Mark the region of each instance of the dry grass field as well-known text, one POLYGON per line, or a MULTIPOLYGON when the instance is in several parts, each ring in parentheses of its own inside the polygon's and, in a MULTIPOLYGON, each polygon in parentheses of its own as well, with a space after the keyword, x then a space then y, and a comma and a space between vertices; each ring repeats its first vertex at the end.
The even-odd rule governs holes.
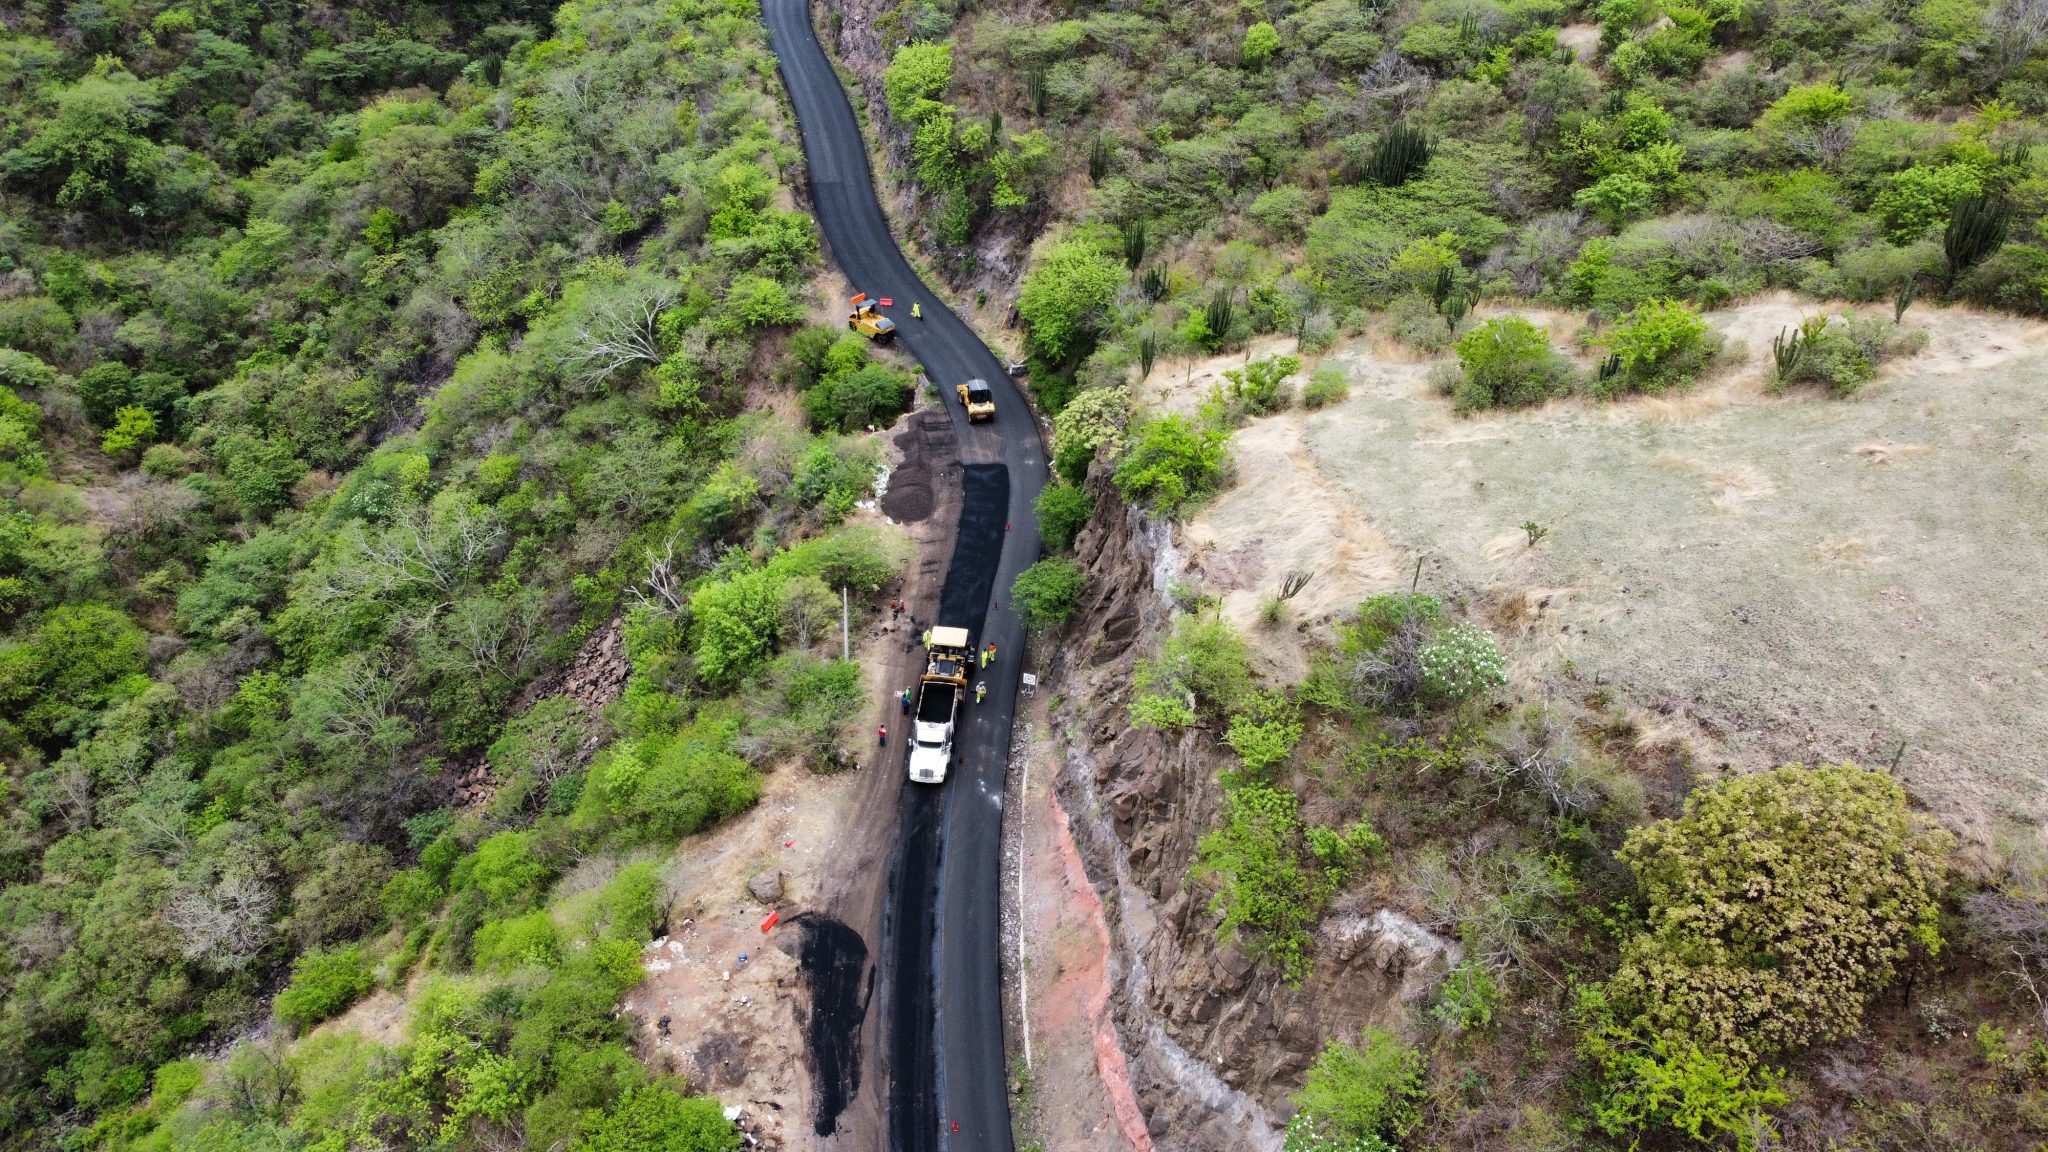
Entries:
MULTIPOLYGON (((1928 347, 1846 400, 1808 392, 1774 396, 1763 385, 1771 335, 1816 307, 1779 295, 1711 315, 1730 340, 1732 363, 1684 395, 1607 404, 1565 399, 1532 411, 1461 418, 1430 390, 1414 357, 1359 341, 1326 360, 1348 369, 1351 399, 1321 412, 1292 411, 1245 426, 1234 440, 1237 482, 1186 526, 1194 573, 1225 596, 1226 611, 1255 633, 1259 602, 1293 569, 1318 573, 1288 608, 1288 626, 1316 626, 1371 592, 1406 587, 1420 557, 1423 587, 1463 603, 1503 631, 1523 691, 1577 699, 1604 690, 1655 735, 1690 743, 1704 766, 1847 759, 1888 764, 1904 743, 1901 772, 1918 798, 1971 838, 1993 843, 2048 818, 2048 525, 2048 325, 1963 310, 1916 308, 1906 322, 1929 333, 1928 347), (1532 546, 1525 521, 1549 530, 1532 546)), ((1185 405, 1216 366, 1161 372, 1161 401, 1185 405)))

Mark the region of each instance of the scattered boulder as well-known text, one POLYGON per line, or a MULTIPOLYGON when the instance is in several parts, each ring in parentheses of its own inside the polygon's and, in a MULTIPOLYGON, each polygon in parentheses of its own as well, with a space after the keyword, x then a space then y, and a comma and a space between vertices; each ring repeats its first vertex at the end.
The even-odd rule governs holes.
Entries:
POLYGON ((747 889, 754 898, 765 905, 771 905, 781 900, 784 889, 782 871, 771 869, 755 875, 747 882, 747 889))

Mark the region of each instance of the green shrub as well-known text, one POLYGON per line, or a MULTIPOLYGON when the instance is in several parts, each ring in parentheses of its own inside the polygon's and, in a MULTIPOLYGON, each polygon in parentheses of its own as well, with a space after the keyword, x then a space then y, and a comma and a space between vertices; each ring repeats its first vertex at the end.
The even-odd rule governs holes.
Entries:
POLYGON ((1242 41, 1240 53, 1241 62, 1246 69, 1256 71, 1262 69, 1278 50, 1281 44, 1279 33, 1271 23, 1261 21, 1252 24, 1247 28, 1242 41))
POLYGON ((1800 383, 1817 383, 1838 397, 1852 394, 1876 376, 1879 366, 1887 359, 1916 352, 1927 340, 1925 331, 1906 329, 1883 317, 1847 313, 1830 318, 1809 318, 1796 333, 1786 333, 1781 339, 1795 341, 1799 347, 1791 372, 1779 371, 1773 382, 1777 389, 1800 383))
POLYGON ((616 744, 594 764, 578 805, 578 822, 589 829, 618 831, 627 842, 672 842, 749 809, 760 797, 761 781, 753 768, 733 751, 740 724, 726 709, 711 709, 677 733, 652 735, 616 744))
MULTIPOLYGON (((749 715, 749 738, 757 747, 741 747, 758 764, 775 757, 798 757, 814 771, 828 770, 842 764, 839 735, 865 702, 866 691, 857 662, 824 660, 805 652, 792 652, 776 658, 751 694, 755 704, 749 715)), ((838 624, 838 596, 829 595, 820 602, 832 627, 838 624)), ((797 578, 792 585, 809 578, 797 578)))
POLYGON ((1213 716, 1226 715, 1239 709, 1252 690, 1249 652, 1242 639, 1225 619, 1208 616, 1182 616, 1177 620, 1158 657, 1140 660, 1133 674, 1133 718, 1156 727, 1177 726, 1160 720, 1184 715, 1177 724, 1193 724, 1198 710, 1213 716))
POLYGON ((468 861, 467 880, 495 907, 517 907, 535 895, 552 870, 535 846, 534 837, 528 832, 504 831, 481 841, 468 861))
MULTIPOLYGON (((869 437, 826 435, 813 440, 800 457, 780 499, 796 507, 816 510, 824 524, 836 524, 851 514, 859 502, 872 498, 882 465, 880 443, 869 437)), ((750 476, 740 473, 745 482, 731 491, 734 496, 745 495, 745 502, 734 501, 729 514, 733 519, 749 511, 756 483, 750 476)), ((698 493, 700 502, 712 491, 708 485, 698 493)), ((693 510, 700 507, 698 501, 692 501, 693 510)))
POLYGON ((1173 518, 1191 504, 1213 493, 1220 486, 1228 456, 1228 430, 1170 413, 1132 426, 1114 478, 1122 497, 1133 503, 1149 503, 1158 514, 1173 518))
POLYGON ((1547 330, 1513 314, 1491 317, 1458 340, 1456 350, 1463 375, 1454 395, 1460 413, 1497 407, 1522 407, 1568 392, 1572 371, 1569 362, 1550 345, 1547 330))
POLYGON ((1245 779, 1224 790, 1222 824, 1200 840, 1192 877, 1215 890, 1208 910, 1220 918, 1216 932, 1219 942, 1234 942, 1278 964, 1289 983, 1300 984, 1312 966, 1310 932, 1356 859, 1382 849, 1382 842, 1362 820, 1343 833, 1304 827, 1299 817, 1299 797, 1284 788, 1245 779))
POLYGON ((1314 370, 1303 390, 1301 399, 1304 407, 1313 410, 1348 400, 1349 391, 1347 379, 1343 370, 1334 366, 1321 366, 1314 370))
POLYGON ((1902 788, 1883 773, 1845 764, 1786 768, 1717 782, 1691 794, 1681 816, 1632 831, 1620 853, 1648 900, 1647 928, 1627 941, 1609 991, 1636 1035, 1680 1038, 1741 1065, 1857 1030, 1865 1003, 1888 984, 1914 945, 1931 952, 1940 947, 1938 900, 1952 837, 1908 808, 1902 788))
POLYGON ((724 309, 717 323, 724 330, 738 335, 766 328, 801 324, 806 314, 804 307, 791 297, 787 289, 778 281, 759 275, 743 275, 735 279, 729 288, 724 309))
POLYGON ((1924 240, 1902 247, 1880 240, 1869 245, 1844 252, 1838 257, 1833 277, 1815 286, 1821 294, 1834 295, 1857 302, 1871 302, 1890 299, 1907 277, 1933 275, 1941 268, 1942 256, 1938 242, 1924 240))
POLYGON ((1027 327, 1030 351, 1051 364, 1063 365, 1083 359, 1092 347, 1107 310, 1128 277, 1121 256, 1121 238, 1113 229, 1075 231, 1049 244, 1025 276, 1017 304, 1018 314, 1027 327))
POLYGON ((1491 633, 1477 625, 1458 623, 1440 629, 1418 653, 1425 690, 1436 697, 1456 703, 1462 703, 1505 684, 1507 679, 1505 661, 1491 633))
POLYGON ((31 737, 40 739, 61 733, 69 734, 90 715, 115 700, 131 696, 148 684, 140 675, 146 666, 147 635, 122 613, 103 605, 87 603, 54 608, 41 618, 27 639, 0 644, 0 713, 10 717, 31 737))
POLYGON ((521 915, 487 922, 476 931, 473 944, 473 963, 480 970, 508 971, 523 966, 554 967, 562 959, 562 939, 547 909, 538 909, 521 915))
POLYGON ((1437 1003, 1431 1009, 1431 1016, 1457 1032, 1479 1031, 1488 1027, 1505 1002, 1505 995, 1498 982, 1484 964, 1475 963, 1467 959, 1448 974, 1439 990, 1437 1003))
POLYGON ((814 429, 853 433, 872 426, 886 426, 910 404, 912 389, 911 379, 902 373, 879 365, 870 365, 854 371, 830 375, 804 394, 804 413, 814 429))
POLYGON ((369 992, 374 985, 371 965, 357 946, 352 945, 335 950, 305 953, 294 963, 291 983, 276 997, 274 1009, 279 1019, 295 1029, 304 1030, 337 1014, 369 992))
POLYGON ((842 528, 831 533, 802 542, 771 560, 766 569, 778 580, 801 575, 814 575, 830 586, 847 585, 856 591, 875 592, 901 569, 909 557, 909 544, 901 534, 869 528, 842 528))
POLYGON ((1039 561, 1017 577, 1012 588, 1013 601, 1025 614, 1027 626, 1035 632, 1057 627, 1070 617, 1086 584, 1086 574, 1073 560, 1056 557, 1039 561))
POLYGON ((400 870, 387 880, 380 894, 380 902, 386 916, 395 923, 402 926, 412 924, 433 911, 444 893, 440 885, 422 869, 400 870))
POLYGON ((882 76, 884 91, 892 116, 901 123, 910 124, 917 120, 921 102, 929 103, 941 100, 950 84, 952 69, 951 45, 942 41, 917 41, 900 46, 882 76))
POLYGON ((113 424, 101 435, 101 450, 111 456, 132 457, 158 436, 158 427, 155 415, 145 408, 129 405, 117 410, 113 424))
MULTIPOLYGON (((1423 1055, 1390 1031, 1369 1027, 1362 1037, 1363 1047, 1332 1039, 1310 1069, 1304 1088, 1291 1099, 1305 1120, 1303 1126, 1322 1136, 1342 1140, 1401 1140, 1418 1126, 1421 1119, 1421 1103, 1426 1097, 1423 1081, 1427 1063, 1423 1055)), ((1290 1152, 1297 1147, 1290 1138, 1290 1152)))
POLYGON ((1276 236, 1288 239, 1300 239, 1314 213, 1314 207, 1308 192, 1297 185, 1282 185, 1260 193, 1246 210, 1246 214, 1254 221, 1276 236))
POLYGON ((1223 742, 1237 753, 1247 773, 1255 777, 1288 760, 1304 732, 1299 708, 1281 694, 1254 694, 1243 710, 1232 715, 1223 742))
POLYGON ((1088 467, 1099 452, 1105 450, 1113 457, 1121 453, 1130 406, 1128 397, 1122 389, 1100 388, 1079 392, 1053 418, 1054 438, 1053 445, 1055 470, 1070 483, 1078 485, 1086 479, 1088 467))
POLYGON ((1769 1110, 1788 1103, 1791 1098, 1781 1089, 1782 1075, 1766 1068, 1752 1068, 1682 1039, 1659 1034, 1642 1041, 1610 1027, 1594 1033, 1580 1045, 1583 1053, 1601 1070, 1603 1081, 1592 1113, 1597 1124, 1610 1135, 1622 1136, 1660 1129, 1679 1131, 1701 1145, 1731 1142, 1739 1152, 1775 1145, 1776 1130, 1770 1125, 1769 1110))
POLYGON ((686 1096, 663 1084, 632 1087, 606 1108, 591 1111, 571 1152, 737 1152, 743 1142, 735 1126, 724 1118, 723 1106, 716 1097, 686 1096))
POLYGON ((1409 627, 1433 630, 1444 620, 1442 603, 1436 597, 1426 594, 1394 594, 1375 595, 1362 602, 1355 621, 1339 627, 1343 650, 1348 655, 1379 650, 1409 627))
POLYGON ((1077 483, 1050 484, 1042 490, 1035 504, 1042 539, 1047 547, 1055 551, 1068 551, 1093 514, 1093 496, 1077 483))
POLYGON ((1427 293, 1410 291, 1395 295, 1388 303, 1384 313, 1386 323, 1393 338, 1403 345, 1421 352, 1436 353, 1451 347, 1456 335, 1427 293))
POLYGON ((591 937, 610 937, 640 944, 650 939, 665 920, 668 895, 661 876, 661 866, 653 861, 641 861, 624 866, 579 909, 578 923, 591 937))
POLYGON ((16 392, 47 389, 55 383, 56 371, 33 355, 11 348, 0 348, 0 386, 16 392))
POLYGON ((1284 381, 1300 371, 1301 360, 1298 356, 1282 355, 1251 360, 1241 368, 1226 370, 1224 374, 1230 385, 1228 393, 1232 402, 1249 415, 1262 415, 1285 409, 1291 401, 1284 381))
POLYGON ((1957 202, 1982 190, 1982 173, 1972 165, 1952 163, 1938 166, 1924 164, 1894 174, 1871 206, 1884 220, 1893 243, 1907 244, 1925 237, 1935 226, 1947 224, 1953 207, 1957 202))
POLYGON ((799 391, 807 390, 827 374, 827 358, 842 340, 851 339, 859 355, 852 367, 863 366, 867 361, 866 340, 858 335, 816 325, 808 325, 791 333, 784 345, 784 360, 777 366, 777 377, 780 382, 799 391))
POLYGON ((1665 299, 1647 301, 1628 313, 1597 341, 1611 351, 1619 371, 1596 384, 1596 393, 1609 397, 1628 392, 1656 393, 1690 384, 1718 351, 1720 340, 1691 304, 1665 299))
POLYGON ((1783 140, 1794 147, 1803 143, 1808 135, 1844 121, 1854 109, 1854 100, 1834 83, 1823 83, 1793 86, 1757 119, 1755 127, 1759 135, 1769 139, 1783 140))
POLYGON ((781 580, 772 572, 757 569, 699 587, 690 600, 691 630, 698 674, 712 687, 731 687, 753 670, 766 664, 779 637, 781 580))

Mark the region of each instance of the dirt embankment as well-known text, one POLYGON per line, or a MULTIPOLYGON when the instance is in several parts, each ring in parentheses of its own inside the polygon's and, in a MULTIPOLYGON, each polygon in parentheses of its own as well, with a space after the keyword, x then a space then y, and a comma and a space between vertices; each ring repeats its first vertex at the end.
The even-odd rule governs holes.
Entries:
POLYGON ((1367 1023, 1399 1025, 1405 1004, 1426 993, 1455 947, 1418 928, 1399 908, 1337 907, 1319 929, 1314 970, 1298 988, 1217 938, 1205 898, 1186 879, 1199 838, 1215 824, 1220 762, 1202 731, 1167 734, 1132 727, 1126 709, 1133 666, 1170 625, 1169 581, 1182 578, 1185 559, 1165 526, 1146 521, 1098 481, 1096 515, 1077 543, 1078 557, 1090 574, 1084 601, 1049 667, 1048 688, 1063 698, 1051 717, 1062 747, 1055 789, 1092 886, 1100 897, 1112 945, 1104 976, 1116 1031, 1149 1133, 1159 1146, 1193 1151, 1277 1147, 1290 1109, 1286 1102, 1327 1038, 1354 1035, 1367 1023))

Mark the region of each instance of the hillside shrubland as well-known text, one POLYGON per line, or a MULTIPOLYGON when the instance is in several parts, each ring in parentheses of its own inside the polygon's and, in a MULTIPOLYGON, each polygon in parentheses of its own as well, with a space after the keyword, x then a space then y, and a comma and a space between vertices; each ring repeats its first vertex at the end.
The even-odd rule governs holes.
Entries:
POLYGON ((721 1, 283 6, 144 3, 18 5, 0 20, 0 737, 7 803, 0 876, 0 1146, 24 1148, 733 1148, 739 1139, 718 1108, 632 1058, 616 1007, 667 912, 666 847, 751 806, 772 763, 838 764, 838 734, 861 695, 858 671, 821 651, 843 585, 872 590, 903 562, 900 540, 842 523, 874 486, 878 446, 843 434, 888 421, 910 401, 904 377, 803 321, 820 242, 810 218, 782 207, 797 159, 755 6, 721 1), (553 692, 578 649, 624 614, 624 698, 602 710, 553 692), (391 1042, 340 1030, 289 1042, 380 987, 413 997, 406 1035, 391 1042), (451 808, 456 775, 478 765, 490 775, 484 802, 451 808))
MULTIPOLYGON (((1121 386, 1146 341, 1167 357, 1206 355, 1269 332, 1296 335, 1311 353, 1378 314, 1421 316, 1401 337, 1442 348, 1476 300, 1519 300, 1590 312, 1598 324, 1642 321, 1643 308, 1709 308, 1774 287, 1845 301, 1893 300, 1903 290, 2032 314, 2047 312, 2048 247, 2038 227, 2048 153, 2035 154, 2048 95, 2041 20, 2027 0, 1912 6, 1617 0, 1603 4, 1484 0, 983 6, 903 0, 878 28, 895 61, 884 78, 896 135, 915 154, 922 192, 943 208, 925 237, 960 275, 974 276, 976 236, 986 233, 1031 248, 1017 298, 1040 400, 1055 409, 1080 390, 1121 386), (1074 178, 1006 185, 993 175, 1026 152, 1074 178), (964 182, 933 172, 988 172, 964 182)), ((1688 373, 1624 356, 1624 377, 1585 380, 1600 395, 1673 386, 1688 373)))
MULTIPOLYGON (((1091 469, 1128 502, 1177 520, 1260 464, 1234 459, 1232 429, 1282 407, 1342 401, 1343 378, 1313 364, 1344 335, 1370 331, 1440 360, 1428 377, 1458 412, 1684 390, 1733 352, 1703 314, 1769 289, 1802 293, 1821 314, 1780 334, 1765 381, 1846 398, 1927 338, 1910 320, 1916 301, 2048 314, 2048 239, 2041 230, 2048 73, 2041 11, 2026 1, 1916 5, 1468 0, 980 5, 904 0, 879 30, 899 84, 915 72, 924 106, 914 134, 892 105, 883 145, 978 156, 1026 134, 1068 176, 1015 203, 923 183, 956 217, 920 237, 958 280, 1013 294, 1037 401, 1052 414, 1056 469, 1078 494, 1048 494, 1058 547, 1091 469), (1170 412, 1146 411, 1136 384, 1199 362, 1226 382, 1170 412), (995 250, 1024 270, 1006 285, 982 266, 995 250), (1545 317, 1584 315, 1569 346, 1545 317)), ((1216 813, 1185 880, 1219 939, 1290 983, 1313 982, 1318 928, 1335 909, 1401 908, 1464 949, 1424 1011, 1395 1031, 1339 1035, 1299 1080, 1289 1147, 1902 1147, 1943 1140, 2019 1149, 2040 1138, 2041 1049, 2029 1049, 2040 968, 2032 855, 1962 879, 1953 847, 1884 772, 1851 765, 1789 766, 1755 778, 1719 778, 1675 752, 1653 751, 1605 691, 1526 708, 1482 615, 1429 597, 1377 597, 1310 645, 1308 677, 1272 684, 1200 587, 1175 587, 1176 621, 1137 664, 1128 695, 1131 721, 1193 739, 1217 758, 1216 813), (1951 1040, 1981 1025, 1981 1052, 1951 1040)), ((1261 625, 1288 623, 1288 601, 1268 593, 1261 625)))

